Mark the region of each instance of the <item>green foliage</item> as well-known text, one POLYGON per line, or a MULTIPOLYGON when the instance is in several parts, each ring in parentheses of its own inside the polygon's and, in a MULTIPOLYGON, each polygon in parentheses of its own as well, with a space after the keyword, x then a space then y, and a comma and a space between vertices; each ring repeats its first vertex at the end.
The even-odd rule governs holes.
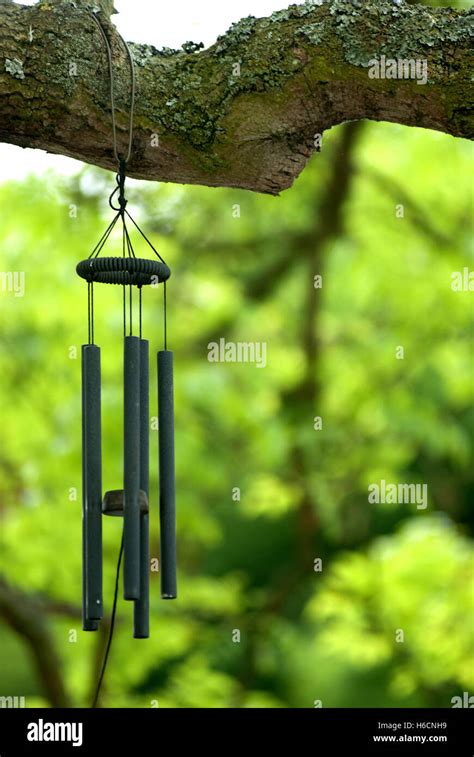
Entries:
MULTIPOLYGON (((465 142, 422 130, 366 124, 355 150, 353 181, 344 205, 343 230, 318 247, 332 167, 340 150, 341 128, 326 135, 321 155, 316 156, 293 188, 277 199, 236 191, 130 183, 130 205, 173 270, 169 288, 170 341, 176 356, 176 431, 179 522, 180 594, 176 603, 160 602, 158 574, 151 573, 151 639, 142 642, 131 639, 131 605, 120 601, 115 639, 102 702, 109 707, 312 707, 319 698, 325 706, 450 706, 450 697, 473 686, 469 663, 472 652, 472 464, 472 292, 453 292, 450 274, 471 267, 471 147, 465 142), (267 343, 268 366, 208 362, 208 343, 221 339, 267 343), (428 485, 428 509, 409 504, 368 504, 368 485, 381 480, 428 485), (323 274, 323 289, 314 290, 313 277, 323 274), (313 428, 316 415, 324 419, 321 432, 313 428), (313 570, 316 558, 322 559, 322 572, 313 570), (316 336, 315 357, 307 334, 316 336), (404 631, 404 642, 396 642, 397 628, 404 631)), ((25 271, 25 297, 0 290, 0 394, 2 398, 0 470, 0 570, 9 582, 29 594, 79 607, 81 587, 80 442, 80 346, 86 336, 86 288, 73 269, 87 255, 110 219, 102 198, 113 185, 112 175, 86 168, 71 181, 52 176, 0 186, 2 271, 25 271)), ((102 346, 103 380, 104 489, 120 488, 122 475, 121 292, 110 286, 96 291, 96 340, 102 346)), ((78 618, 50 607, 49 626, 62 661, 65 683, 76 707, 89 704, 100 657, 96 635, 81 633, 78 618)), ((2 625, 5 642, 0 648, 1 694, 27 694, 28 705, 49 703, 18 637, 2 625)), ((110 610, 121 523, 109 518, 104 524, 104 581, 106 608, 110 610)), ((155 350, 161 348, 161 291, 144 292, 144 331, 155 350)), ((152 556, 159 557, 157 493, 157 434, 151 431, 152 556)))
POLYGON ((457 681, 464 690, 471 690, 474 683, 472 666, 467 665, 474 641, 471 612, 473 557, 471 543, 451 529, 449 523, 440 519, 425 518, 417 522, 410 522, 404 526, 399 535, 377 539, 366 554, 352 553, 341 557, 331 570, 321 590, 311 600, 307 609, 310 619, 324 621, 319 639, 323 647, 352 665, 364 669, 391 662, 393 673, 391 684, 395 696, 402 697, 424 687, 431 689, 457 681))

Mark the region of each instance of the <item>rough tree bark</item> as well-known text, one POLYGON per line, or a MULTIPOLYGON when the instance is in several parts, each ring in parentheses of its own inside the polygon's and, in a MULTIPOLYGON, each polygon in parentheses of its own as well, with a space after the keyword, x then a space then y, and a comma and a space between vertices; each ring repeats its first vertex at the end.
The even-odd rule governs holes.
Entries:
MULTIPOLYGON (((131 43, 138 83, 135 136, 128 173, 135 178, 244 188, 274 194, 290 186, 318 144, 317 134, 347 120, 372 119, 435 129, 459 137, 474 138, 474 95, 471 42, 474 12, 407 4, 400 0, 308 0, 261 20, 249 17, 238 22, 210 48, 203 50, 188 42, 180 52, 131 43), (397 59, 427 60, 428 80, 424 86, 412 79, 369 78, 369 60, 382 57, 397 59)), ((108 75, 103 43, 84 0, 46 0, 33 7, 0 0, 0 141, 47 150, 115 170, 111 139, 108 75)), ((130 79, 126 56, 109 19, 112 2, 103 0, 101 18, 114 48, 120 151, 125 152, 130 79)))

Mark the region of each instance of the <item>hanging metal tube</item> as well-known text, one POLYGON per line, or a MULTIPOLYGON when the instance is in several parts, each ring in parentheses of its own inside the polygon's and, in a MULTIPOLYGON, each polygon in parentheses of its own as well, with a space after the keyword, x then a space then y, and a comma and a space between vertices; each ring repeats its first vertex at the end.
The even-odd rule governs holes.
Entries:
POLYGON ((97 630, 99 620, 103 614, 102 579, 102 472, 101 449, 101 381, 100 348, 94 344, 82 345, 82 445, 83 489, 82 553, 83 561, 83 629, 87 631, 97 630))
POLYGON ((160 528, 161 560, 160 570, 161 578, 161 594, 164 599, 175 599, 177 595, 176 560, 176 527, 175 482, 174 431, 173 380, 173 352, 166 350, 158 352, 158 401, 159 423, 159 462, 160 484, 160 528))
MULTIPOLYGON (((140 484, 140 488, 146 495, 149 499, 149 344, 147 340, 140 339, 140 484)), ((140 598, 134 602, 134 638, 149 638, 149 512, 140 512, 140 598)))
POLYGON ((140 338, 132 336, 126 336, 124 340, 124 599, 129 600, 137 600, 140 596, 140 517, 139 500, 140 478, 140 338))

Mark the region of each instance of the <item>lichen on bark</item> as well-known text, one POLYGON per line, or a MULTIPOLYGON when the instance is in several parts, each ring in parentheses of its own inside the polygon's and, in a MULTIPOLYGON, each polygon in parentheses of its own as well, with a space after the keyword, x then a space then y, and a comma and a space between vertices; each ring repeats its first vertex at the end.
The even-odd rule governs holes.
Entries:
MULTIPOLYGON (((342 122, 366 118, 427 127, 470 139, 474 134, 472 63, 473 12, 377 0, 308 0, 261 19, 247 17, 237 22, 208 49, 188 40, 180 50, 130 43, 137 76, 136 125, 129 174, 138 178, 222 186, 235 186, 274 194, 291 185, 315 149, 315 135, 342 122), (369 78, 368 67, 372 59, 379 57, 427 60, 428 82, 423 88, 411 80, 369 78)), ((115 170, 111 138, 109 87, 106 58, 100 34, 90 14, 95 3, 66 0, 45 0, 32 8, 11 3, 0 5, 0 140, 68 155, 115 170)), ((109 16, 113 8, 112 0, 100 0, 100 17, 113 48, 120 150, 126 148, 130 85, 127 57, 109 16)))

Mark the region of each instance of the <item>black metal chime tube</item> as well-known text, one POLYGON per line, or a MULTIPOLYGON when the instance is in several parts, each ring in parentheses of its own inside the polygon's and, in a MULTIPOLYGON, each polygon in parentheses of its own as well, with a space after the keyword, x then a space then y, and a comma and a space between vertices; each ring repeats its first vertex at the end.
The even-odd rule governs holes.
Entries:
POLYGON ((159 463, 160 485, 160 529, 161 561, 160 571, 161 575, 161 594, 164 599, 175 599, 177 595, 176 560, 176 522, 175 489, 174 423, 173 390, 173 352, 166 350, 158 352, 158 402, 159 424, 159 463))
POLYGON ((124 340, 124 599, 129 600, 138 600, 140 596, 140 511, 139 500, 140 478, 140 338, 132 336, 126 336, 124 340))
MULTIPOLYGON (((140 339, 140 488, 146 495, 149 501, 149 344, 147 340, 140 339)), ((140 598, 134 603, 134 638, 149 638, 149 512, 140 512, 140 598)))
POLYGON ((103 614, 102 579, 102 473, 101 450, 101 381, 100 348, 94 344, 82 345, 82 446, 83 468, 83 627, 85 631, 97 630, 99 621, 103 614))

